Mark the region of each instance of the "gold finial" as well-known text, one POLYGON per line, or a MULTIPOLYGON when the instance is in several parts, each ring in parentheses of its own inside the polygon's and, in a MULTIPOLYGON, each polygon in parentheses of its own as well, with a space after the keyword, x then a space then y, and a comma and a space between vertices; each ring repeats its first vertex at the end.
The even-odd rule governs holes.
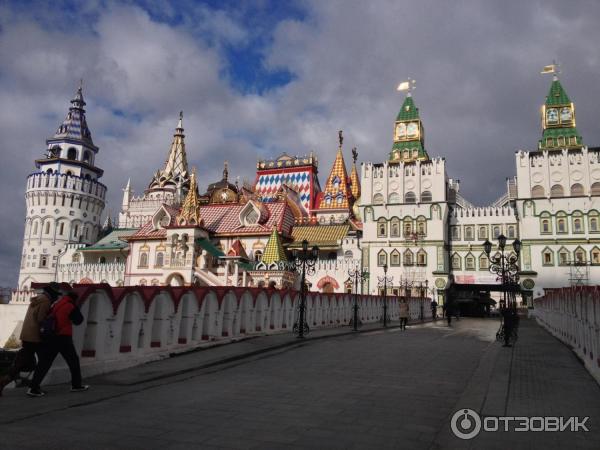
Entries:
POLYGON ((338 135, 339 142, 339 146, 342 147, 343 141, 343 130, 339 130, 338 135))
POLYGON ((358 156, 358 152, 356 147, 355 146, 352 150, 353 163, 354 162, 355 164, 358 156))

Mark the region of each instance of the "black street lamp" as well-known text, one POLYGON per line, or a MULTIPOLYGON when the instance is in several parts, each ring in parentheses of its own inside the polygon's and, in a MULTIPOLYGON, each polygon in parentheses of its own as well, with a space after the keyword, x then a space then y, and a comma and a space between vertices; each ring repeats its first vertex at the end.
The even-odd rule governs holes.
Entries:
POLYGON ((360 267, 360 262, 357 261, 354 268, 348 268, 349 281, 354 283, 354 293, 353 316, 353 331, 358 331, 358 312, 359 308, 358 303, 358 286, 360 281, 361 289, 362 294, 362 285, 365 280, 368 279, 369 273, 360 267))
POLYGON ((308 240, 302 240, 302 251, 300 252, 294 250, 294 255, 293 264, 296 269, 301 271, 300 301, 298 322, 294 326, 298 334, 297 338, 304 338, 304 335, 309 332, 309 327, 305 320, 306 302, 306 297, 308 289, 308 286, 306 282, 306 274, 311 275, 315 273, 315 265, 318 258, 318 254, 319 250, 317 246, 313 246, 312 250, 308 250, 308 240))
POLYGON ((517 336, 516 331, 519 322, 516 310, 516 291, 518 290, 519 274, 518 260, 521 248, 521 242, 516 238, 512 245, 514 253, 510 254, 505 253, 506 245, 506 238, 503 234, 498 237, 498 247, 500 251, 491 256, 492 244, 487 238, 483 246, 490 262, 490 271, 496 274, 502 285, 503 298, 500 309, 502 316, 502 322, 497 335, 497 340, 504 340, 504 347, 511 347, 511 340, 515 341, 517 336))
POLYGON ((384 264, 383 269, 384 273, 383 277, 378 277, 378 285, 380 288, 383 287, 383 326, 387 328, 387 285, 389 281, 390 285, 393 281, 393 277, 388 277, 387 274, 388 267, 387 264, 384 264))

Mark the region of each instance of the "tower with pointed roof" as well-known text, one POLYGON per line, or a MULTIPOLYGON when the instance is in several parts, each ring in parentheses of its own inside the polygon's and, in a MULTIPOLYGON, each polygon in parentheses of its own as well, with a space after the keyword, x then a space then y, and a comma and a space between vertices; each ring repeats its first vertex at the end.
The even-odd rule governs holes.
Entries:
POLYGON ((150 219, 160 204, 177 205, 182 203, 190 187, 190 177, 185 146, 185 138, 183 124, 183 112, 181 111, 170 148, 163 168, 156 171, 143 195, 139 197, 134 197, 132 188, 129 180, 124 190, 122 204, 118 222, 119 228, 140 227, 150 219))
POLYGON ((274 263, 283 262, 287 262, 287 257, 285 253, 281 239, 276 227, 274 226, 271 234, 265 248, 264 252, 262 256, 261 262, 268 265, 274 263))
POLYGON ((28 176, 26 191, 26 221, 18 289, 26 289, 34 282, 49 282, 54 280, 58 256, 67 244, 90 244, 96 242, 101 229, 101 217, 105 204, 106 187, 98 181, 104 172, 96 164, 96 159, 99 149, 93 142, 91 133, 87 124, 82 84, 79 85, 66 116, 54 134, 46 142, 46 154, 35 162, 36 170, 28 176))
POLYGON ((202 225, 202 218, 200 214, 200 206, 198 189, 196 181, 195 169, 192 173, 190 180, 190 185, 189 190, 182 205, 182 207, 177 217, 177 224, 180 226, 198 226, 202 225))
POLYGON ((430 160, 424 146, 424 128, 419 115, 419 110, 415 104, 410 91, 409 91, 396 118, 394 126, 394 142, 389 157, 389 161, 393 163, 406 162, 412 162, 418 160, 430 160))
POLYGON ((334 162, 326 183, 324 190, 318 195, 315 207, 315 214, 320 222, 335 223, 343 222, 347 220, 351 212, 352 205, 355 199, 352 192, 352 182, 347 172, 342 150, 343 142, 343 134, 341 130, 339 132, 339 144, 334 162))
POLYGON ((554 74, 552 83, 544 104, 541 110, 541 117, 543 133, 538 145, 538 150, 558 150, 562 149, 581 148, 583 144, 582 139, 577 130, 575 116, 575 108, 574 103, 570 100, 556 74, 554 74))

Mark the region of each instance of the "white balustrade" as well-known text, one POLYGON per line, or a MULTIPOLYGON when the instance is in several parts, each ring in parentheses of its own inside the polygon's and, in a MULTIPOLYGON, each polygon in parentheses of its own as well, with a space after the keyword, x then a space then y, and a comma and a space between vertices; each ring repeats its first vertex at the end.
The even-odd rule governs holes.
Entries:
POLYGON ((600 384, 600 286, 582 286, 547 290, 545 296, 534 300, 534 315, 538 322, 552 334, 566 344, 570 346, 584 363, 586 367, 600 384))

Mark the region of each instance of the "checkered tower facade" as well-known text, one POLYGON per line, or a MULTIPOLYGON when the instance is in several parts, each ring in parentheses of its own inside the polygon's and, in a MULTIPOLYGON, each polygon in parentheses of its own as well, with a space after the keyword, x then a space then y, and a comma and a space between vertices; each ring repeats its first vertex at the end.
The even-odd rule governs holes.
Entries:
POLYGON ((316 163, 312 157, 306 158, 290 158, 288 157, 282 160, 282 158, 274 161, 259 161, 255 185, 255 193, 260 196, 263 202, 269 203, 276 200, 277 193, 283 184, 284 184, 298 192, 302 205, 309 213, 314 206, 314 199, 320 191, 319 183, 317 177, 317 170, 316 163))

